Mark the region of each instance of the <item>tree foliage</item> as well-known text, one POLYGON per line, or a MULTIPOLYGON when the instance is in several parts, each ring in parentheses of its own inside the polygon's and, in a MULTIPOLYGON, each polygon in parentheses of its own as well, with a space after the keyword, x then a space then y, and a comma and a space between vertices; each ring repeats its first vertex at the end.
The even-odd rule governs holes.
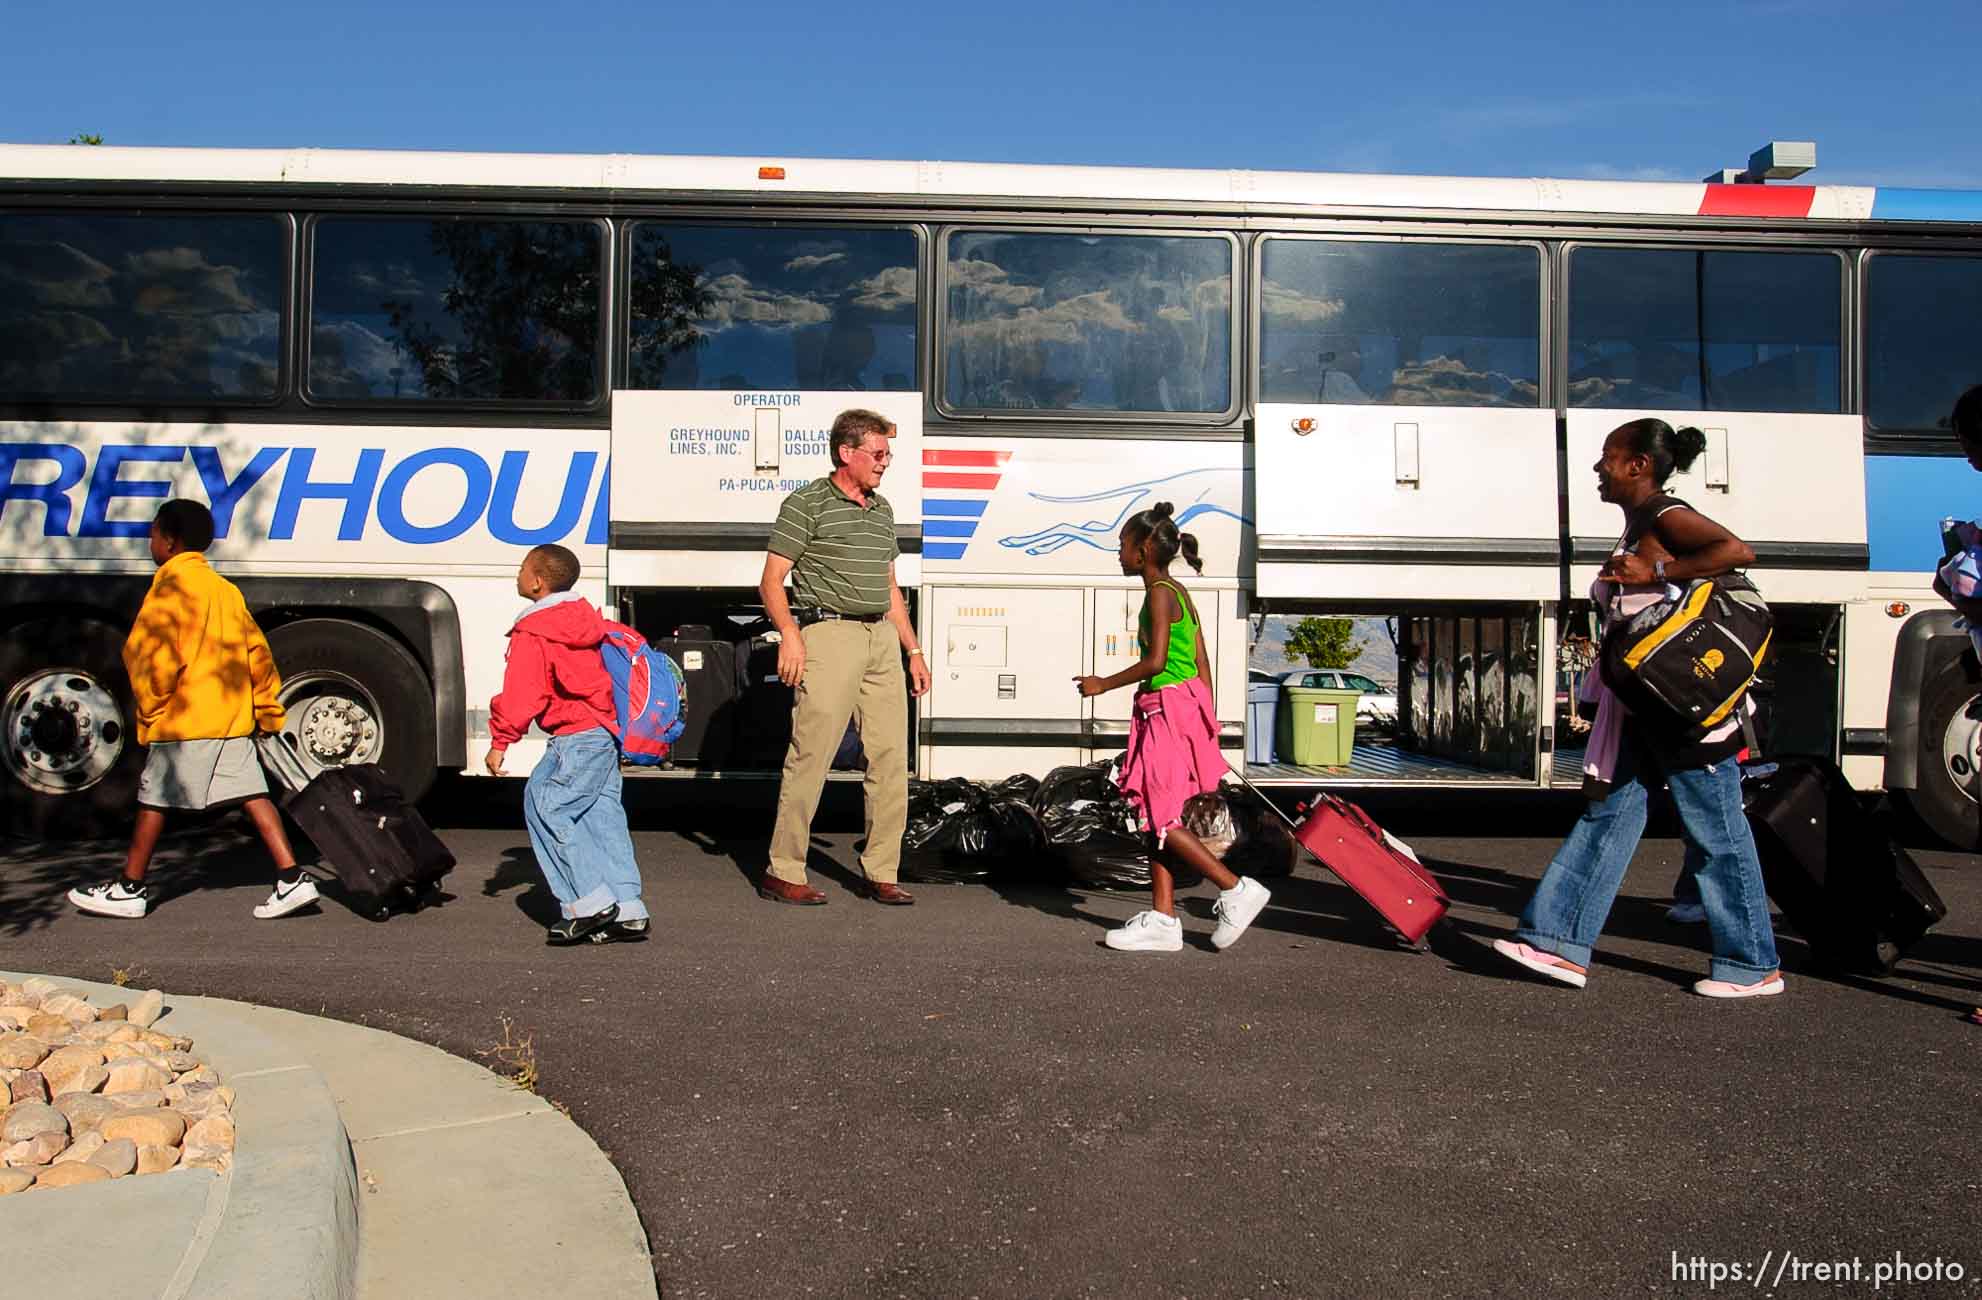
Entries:
POLYGON ((1296 624, 1286 640, 1285 650, 1288 657, 1303 659, 1312 668, 1345 669, 1352 667, 1364 648, 1364 643, 1355 637, 1354 625, 1351 619, 1308 617, 1296 624))
POLYGON ((104 138, 101 134, 87 133, 79 133, 70 138, 66 143, 73 145, 100 146, 104 144, 104 138))

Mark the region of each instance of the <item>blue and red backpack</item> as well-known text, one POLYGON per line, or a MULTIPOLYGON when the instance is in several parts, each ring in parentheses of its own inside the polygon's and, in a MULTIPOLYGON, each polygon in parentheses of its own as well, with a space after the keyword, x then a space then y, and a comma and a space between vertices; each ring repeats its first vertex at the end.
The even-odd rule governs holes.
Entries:
POLYGON ((672 745, 685 729, 686 685, 680 669, 668 655, 649 646, 636 630, 606 619, 606 635, 600 646, 602 663, 610 679, 617 724, 617 737, 623 760, 639 765, 658 765, 667 759, 672 745))

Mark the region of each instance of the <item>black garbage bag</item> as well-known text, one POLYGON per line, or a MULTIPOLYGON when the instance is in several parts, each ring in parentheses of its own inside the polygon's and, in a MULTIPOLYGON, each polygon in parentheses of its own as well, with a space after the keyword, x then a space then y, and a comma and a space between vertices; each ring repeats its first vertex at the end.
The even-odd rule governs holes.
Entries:
POLYGON ((995 872, 1000 879, 1014 883, 1046 886, 1065 884, 1065 871, 1057 856, 1050 851, 1044 827, 1037 812, 1024 800, 994 798, 984 814, 995 828, 997 839, 995 872))
POLYGON ((1236 836, 1223 856, 1224 864, 1234 873, 1259 879, 1291 876, 1303 852, 1282 816, 1260 796, 1249 789, 1238 787, 1222 791, 1236 836))
POLYGON ((967 780, 956 778, 930 782, 911 781, 907 825, 903 836, 901 879, 916 883, 958 883, 984 880, 996 865, 999 839, 996 826, 989 815, 990 801, 984 788, 967 780))
POLYGON ((1109 763, 1054 769, 1041 783, 1033 801, 1051 854, 1062 864, 1072 884, 1093 889, 1145 889, 1151 885, 1150 838, 1139 829, 1133 806, 1111 779, 1109 763))
POLYGON ((1041 779, 1022 773, 1010 777, 990 787, 990 796, 995 801, 1016 801, 1031 804, 1041 784, 1041 779))

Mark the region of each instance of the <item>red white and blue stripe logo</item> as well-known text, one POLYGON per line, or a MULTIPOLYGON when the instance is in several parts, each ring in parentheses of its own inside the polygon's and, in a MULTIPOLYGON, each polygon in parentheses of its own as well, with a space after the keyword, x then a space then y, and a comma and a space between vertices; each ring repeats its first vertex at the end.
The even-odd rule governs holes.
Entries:
POLYGON ((923 557, 927 560, 961 560, 986 511, 990 497, 1000 483, 1012 453, 1004 450, 938 449, 925 447, 922 453, 923 557))

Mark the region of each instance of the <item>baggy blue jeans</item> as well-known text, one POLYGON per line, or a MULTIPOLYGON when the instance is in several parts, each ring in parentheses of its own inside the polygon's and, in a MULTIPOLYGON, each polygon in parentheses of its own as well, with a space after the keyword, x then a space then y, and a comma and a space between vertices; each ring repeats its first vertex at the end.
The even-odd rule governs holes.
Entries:
POLYGON ((649 915, 641 897, 642 884, 623 807, 618 745, 611 733, 602 727, 554 737, 526 781, 524 804, 526 825, 537 861, 566 918, 591 916, 617 903, 619 921, 641 919, 649 915))
POLYGON ((1779 967, 1759 861, 1741 802, 1739 766, 1732 758, 1705 766, 1663 772, 1646 764, 1627 735, 1620 749, 1612 789, 1605 799, 1590 804, 1557 853, 1523 912, 1516 934, 1520 941, 1586 967, 1646 824, 1649 792, 1664 776, 1680 818, 1712 937, 1711 978, 1750 985, 1779 967))

